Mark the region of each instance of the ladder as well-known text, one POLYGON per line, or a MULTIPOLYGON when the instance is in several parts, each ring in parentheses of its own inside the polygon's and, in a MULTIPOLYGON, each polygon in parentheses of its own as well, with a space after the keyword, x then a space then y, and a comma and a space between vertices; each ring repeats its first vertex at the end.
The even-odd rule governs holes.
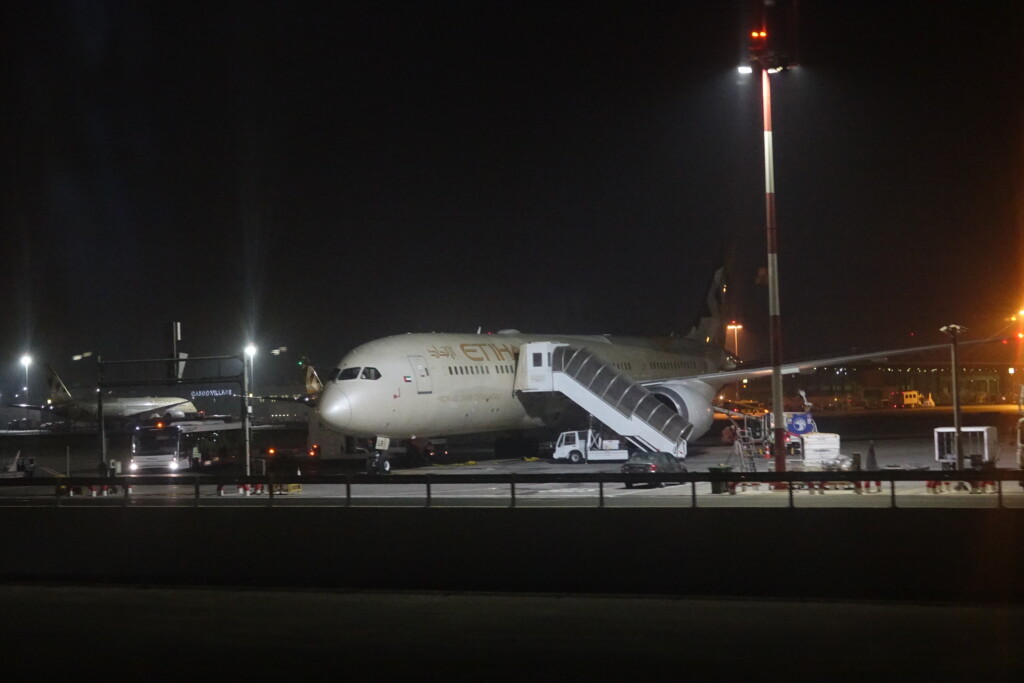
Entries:
POLYGON ((642 450, 670 452, 677 457, 686 457, 687 439, 694 427, 676 412, 663 404, 647 389, 599 358, 590 350, 553 342, 531 342, 520 347, 520 360, 515 383, 516 393, 545 392, 560 392, 609 428, 642 450))

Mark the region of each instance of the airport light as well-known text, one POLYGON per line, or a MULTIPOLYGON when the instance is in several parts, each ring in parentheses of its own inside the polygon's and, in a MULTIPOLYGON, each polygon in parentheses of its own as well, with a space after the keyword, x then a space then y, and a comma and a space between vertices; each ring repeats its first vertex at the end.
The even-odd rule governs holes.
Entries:
POLYGON ((964 326, 953 324, 940 327, 941 332, 950 336, 951 342, 952 384, 954 423, 954 436, 956 467, 958 471, 963 469, 964 461, 962 445, 961 412, 958 377, 959 373, 958 354, 958 337, 967 330, 964 326))
MULTIPOLYGON (((739 331, 743 328, 743 324, 739 324, 734 320, 726 326, 726 329, 733 332, 734 342, 734 355, 738 360, 739 356, 738 335, 739 331)), ((736 400, 740 400, 740 384, 737 383, 734 390, 736 400)))
POLYGON ((774 167, 771 111, 770 74, 774 74, 789 68, 790 62, 784 54, 771 48, 767 31, 762 28, 751 32, 748 54, 750 71, 740 70, 744 73, 752 73, 755 68, 761 70, 763 121, 767 250, 767 278, 769 294, 769 322, 770 362, 772 369, 772 407, 774 436, 772 451, 777 472, 786 471, 785 454, 786 427, 785 422, 781 366, 782 350, 782 330, 779 293, 777 248, 778 242, 775 209, 774 167))
POLYGON ((254 370, 254 357, 257 351, 257 349, 253 343, 249 343, 244 350, 249 362, 250 378, 250 394, 254 392, 255 381, 254 370))
POLYGON ((26 353, 21 357, 20 362, 25 368, 25 376, 24 393, 26 402, 27 402, 28 392, 28 371, 29 367, 32 363, 32 357, 26 353))
POLYGON ((725 329, 732 332, 732 354, 739 358, 739 331, 743 329, 743 326, 734 321, 725 326, 725 329))
POLYGON ((244 349, 242 381, 243 383, 242 400, 245 446, 245 476, 250 476, 251 470, 250 464, 251 436, 251 425, 250 404, 251 390, 249 380, 251 370, 254 374, 254 357, 257 350, 254 344, 250 342, 244 349))

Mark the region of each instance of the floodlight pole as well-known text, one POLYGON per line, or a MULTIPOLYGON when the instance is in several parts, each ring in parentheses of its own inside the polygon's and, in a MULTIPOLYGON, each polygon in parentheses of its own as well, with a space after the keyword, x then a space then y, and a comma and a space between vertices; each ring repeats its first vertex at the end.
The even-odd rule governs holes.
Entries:
POLYGON ((765 170, 765 195, 767 246, 767 277, 769 293, 770 362, 772 367, 773 453, 776 473, 786 471, 785 437, 786 433, 781 366, 782 346, 782 331, 778 280, 777 231, 775 204, 774 170, 769 69, 767 65, 761 64, 765 170))
POLYGON ((952 390, 953 398, 954 428, 954 442, 956 461, 956 467, 958 471, 964 469, 964 458, 962 444, 962 433, 961 410, 959 388, 958 336, 967 329, 957 324, 950 324, 939 329, 951 337, 952 390))
POLYGON ((97 354, 97 415, 101 445, 101 460, 105 465, 109 465, 108 457, 104 410, 103 407, 103 386, 104 382, 103 365, 101 356, 97 354))
POLYGON ((248 370, 247 365, 250 361, 251 357, 249 353, 242 353, 242 359, 243 363, 242 384, 243 391, 242 408, 244 427, 245 467, 245 477, 250 476, 250 453, 251 431, 249 392, 248 370))

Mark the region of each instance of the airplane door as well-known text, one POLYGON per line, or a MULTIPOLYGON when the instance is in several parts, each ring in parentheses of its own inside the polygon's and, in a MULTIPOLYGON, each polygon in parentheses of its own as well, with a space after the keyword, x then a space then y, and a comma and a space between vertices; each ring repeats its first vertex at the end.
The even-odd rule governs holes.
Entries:
POLYGON ((422 356, 409 356, 408 359, 412 368, 418 394, 427 394, 432 393, 432 382, 428 369, 422 356))

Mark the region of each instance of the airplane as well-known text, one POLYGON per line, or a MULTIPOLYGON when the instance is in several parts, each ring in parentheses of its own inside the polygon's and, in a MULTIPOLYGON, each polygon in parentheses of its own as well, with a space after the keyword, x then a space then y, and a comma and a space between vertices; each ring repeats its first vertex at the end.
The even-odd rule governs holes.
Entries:
MULTIPOLYGON (((105 397, 103 403, 103 415, 106 420, 122 421, 155 418, 183 418, 195 415, 199 412, 190 400, 177 397, 105 397)), ((49 397, 45 405, 9 404, 9 407, 25 408, 50 413, 64 419, 86 422, 97 421, 97 400, 75 399, 51 366, 47 364, 45 368, 47 382, 49 389, 49 397)))
MULTIPOLYGON (((719 390, 729 382, 772 374, 772 367, 742 368, 739 360, 724 348, 725 324, 718 311, 725 288, 722 268, 716 271, 702 317, 686 337, 658 339, 636 337, 523 334, 511 329, 492 334, 413 333, 382 338, 362 345, 345 355, 328 377, 318 398, 317 413, 327 427, 348 436, 422 441, 429 438, 488 433, 517 434, 541 428, 556 432, 585 423, 588 415, 559 393, 525 395, 514 390, 520 347, 531 342, 553 342, 583 348, 645 388, 692 426, 684 436, 688 442, 699 438, 711 428, 715 409, 713 402, 719 390)), ((899 353, 949 347, 941 345, 851 355, 782 365, 781 373, 791 374, 821 366, 882 358, 899 353)), ((378 448, 378 458, 384 458, 380 472, 390 471, 385 452, 378 448)), ((508 452, 499 439, 499 455, 508 452)))

